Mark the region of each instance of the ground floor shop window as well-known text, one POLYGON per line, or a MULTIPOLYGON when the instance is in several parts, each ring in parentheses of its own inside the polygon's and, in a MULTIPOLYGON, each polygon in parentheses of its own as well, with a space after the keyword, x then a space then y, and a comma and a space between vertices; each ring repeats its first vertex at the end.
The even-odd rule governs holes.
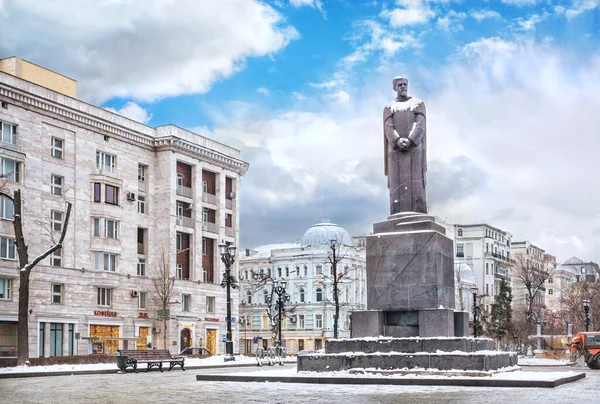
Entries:
POLYGON ((120 326, 98 325, 90 325, 90 336, 93 340, 93 353, 104 354, 116 354, 117 349, 119 349, 119 340, 112 340, 112 338, 118 338, 120 333, 120 326))
POLYGON ((17 357, 17 323, 0 322, 0 357, 17 357))
POLYGON ((138 350, 142 350, 147 349, 147 343, 146 338, 148 337, 149 333, 149 327, 139 327, 139 340, 136 340, 136 349, 138 350))
POLYGON ((63 344, 63 324, 59 323, 50 323, 50 356, 62 356, 63 352, 62 348, 63 344))
POLYGON ((44 350, 45 344, 44 345, 45 337, 45 323, 41 322, 40 324, 39 322, 39 330, 38 341, 39 339, 38 356, 40 358, 44 357, 45 349, 44 350))

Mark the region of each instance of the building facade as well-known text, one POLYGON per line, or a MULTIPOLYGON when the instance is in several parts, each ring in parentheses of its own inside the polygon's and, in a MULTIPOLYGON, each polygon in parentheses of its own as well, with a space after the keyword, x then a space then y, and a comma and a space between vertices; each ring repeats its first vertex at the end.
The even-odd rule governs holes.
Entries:
POLYGON ((240 352, 253 352, 259 344, 265 348, 274 344, 276 326, 268 313, 272 308, 272 295, 273 281, 286 280, 286 291, 289 296, 282 322, 283 343, 291 354, 303 350, 321 349, 324 345, 324 340, 333 337, 334 331, 333 323, 335 310, 332 279, 332 266, 327 258, 331 253, 330 244, 332 240, 336 241, 340 257, 337 267, 339 281, 338 294, 340 305, 338 336, 343 338, 350 337, 351 321, 351 313, 355 310, 364 310, 366 306, 366 258, 364 245, 352 239, 342 227, 326 222, 313 225, 304 235, 299 243, 266 245, 242 252, 239 261, 240 297, 240 318, 242 326, 239 333, 240 343, 240 352))
MULTIPOLYGON (((5 189, 9 194, 20 188, 23 198, 23 221, 30 257, 35 257, 49 247, 62 229, 68 200, 72 205, 72 212, 62 249, 48 257, 32 270, 30 286, 29 355, 33 357, 113 353, 119 348, 145 348, 147 344, 177 352, 189 346, 203 346, 215 354, 225 351, 220 336, 226 332, 226 296, 220 285, 222 270, 217 245, 220 240, 237 245, 239 204, 236 196, 240 178, 248 169, 238 150, 172 125, 153 128, 76 99, 75 81, 39 67, 3 69, 25 63, 9 59, 2 60, 0 76, 0 170, 6 181, 5 189), (163 267, 169 271, 161 282, 172 286, 165 308, 156 303, 158 278, 163 267)), ((19 269, 14 241, 12 201, 3 197, 0 201, 0 356, 16 356, 16 331, 19 277, 19 269)), ((232 304, 236 316, 237 296, 232 304)))
POLYGON ((487 224, 454 224, 455 263, 464 263, 472 269, 473 277, 482 303, 487 306, 493 303, 494 297, 498 292, 502 279, 510 283, 507 269, 510 258, 510 251, 512 234, 487 224))
MULTIPOLYGON (((520 256, 519 261, 528 265, 532 271, 545 271, 554 272, 554 267, 556 267, 556 258, 550 254, 546 254, 545 250, 533 244, 529 241, 521 241, 513 242, 511 246, 511 253, 515 259, 520 256)), ((527 298, 527 291, 521 278, 513 270, 511 273, 513 300, 513 305, 521 306, 522 305, 528 305, 527 298)), ((533 306, 544 310, 546 302, 546 280, 538 289, 533 298, 533 306)), ((537 279, 538 276, 530 275, 530 279, 537 279)))

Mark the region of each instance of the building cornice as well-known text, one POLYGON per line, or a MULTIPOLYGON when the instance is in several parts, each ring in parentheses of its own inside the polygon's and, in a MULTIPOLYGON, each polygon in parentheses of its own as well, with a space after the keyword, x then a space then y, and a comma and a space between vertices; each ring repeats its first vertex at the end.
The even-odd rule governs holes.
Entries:
MULTIPOLYGON (((167 149, 187 155, 196 159, 208 161, 220 166, 224 166, 229 168, 240 175, 244 175, 248 169, 248 163, 238 159, 230 157, 209 148, 172 136, 158 138, 151 135, 130 129, 97 116, 20 89, 0 81, 0 99, 7 102, 39 113, 100 134, 110 136, 134 145, 155 151, 159 151, 167 149)), ((70 100, 77 103, 123 119, 128 119, 121 116, 75 99, 70 100)), ((142 126, 148 130, 156 132, 154 128, 142 126)))

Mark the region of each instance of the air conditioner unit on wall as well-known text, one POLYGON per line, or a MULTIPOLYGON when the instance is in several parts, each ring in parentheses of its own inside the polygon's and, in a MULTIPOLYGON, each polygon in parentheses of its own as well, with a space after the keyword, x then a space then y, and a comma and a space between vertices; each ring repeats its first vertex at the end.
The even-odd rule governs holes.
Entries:
POLYGON ((129 192, 127 192, 127 200, 130 201, 135 201, 136 199, 136 197, 135 193, 129 192))
POLYGON ((131 291, 131 297, 138 297, 139 293, 138 291, 131 291))

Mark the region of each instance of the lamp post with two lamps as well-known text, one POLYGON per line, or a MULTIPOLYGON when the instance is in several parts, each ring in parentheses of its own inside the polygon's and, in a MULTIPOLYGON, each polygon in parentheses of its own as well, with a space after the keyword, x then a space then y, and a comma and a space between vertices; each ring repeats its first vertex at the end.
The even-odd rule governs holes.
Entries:
POLYGON ((283 312, 285 307, 285 303, 290 300, 290 296, 286 293, 286 289, 287 283, 285 280, 279 280, 274 283, 273 287, 273 291, 277 294, 276 308, 278 311, 278 346, 283 348, 282 328, 283 312))
POLYGON ((227 323, 226 346, 226 354, 224 358, 224 362, 231 361, 235 361, 233 353, 233 347, 231 323, 232 323, 231 312, 231 288, 236 289, 238 286, 236 278, 231 273, 231 268, 235 261, 235 257, 236 247, 233 245, 228 245, 222 242, 218 245, 222 262, 225 264, 225 272, 223 275, 223 279, 221 283, 221 287, 226 288, 227 314, 226 323, 227 323))
POLYGON ((586 300, 583 301, 583 304, 585 316, 584 320, 585 326, 585 331, 588 332, 589 332, 589 326, 591 322, 591 320, 589 316, 589 312, 591 304, 591 301, 586 299, 586 300))

